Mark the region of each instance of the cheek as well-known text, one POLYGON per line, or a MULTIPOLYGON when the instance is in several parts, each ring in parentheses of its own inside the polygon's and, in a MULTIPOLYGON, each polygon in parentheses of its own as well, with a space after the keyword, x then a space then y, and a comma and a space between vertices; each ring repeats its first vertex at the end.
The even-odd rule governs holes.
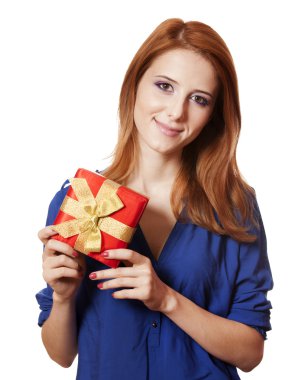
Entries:
POLYGON ((147 117, 147 111, 142 98, 139 100, 136 101, 134 109, 134 122, 137 129, 140 130, 145 127, 145 125, 147 117))
POLYGON ((200 109, 191 113, 190 118, 190 123, 192 131, 196 131, 197 134, 199 130, 200 131, 201 131, 209 121, 211 116, 211 110, 209 109, 200 109))
POLYGON ((137 115, 141 114, 142 116, 146 115, 147 116, 157 112, 161 110, 163 105, 163 101, 158 95, 153 88, 147 88, 149 89, 144 89, 146 90, 142 92, 140 88, 136 98, 136 113, 137 115))
POLYGON ((191 115, 190 122, 190 139, 188 140, 192 141, 196 138, 197 138, 209 121, 211 116, 211 111, 207 110, 200 110, 202 111, 196 113, 193 115, 191 115))
POLYGON ((136 97, 136 99, 134 109, 134 121, 137 127, 139 127, 140 120, 142 120, 143 114, 142 96, 138 93, 136 97))
POLYGON ((205 126, 199 126, 199 127, 194 129, 190 136, 189 141, 190 142, 194 140, 199 136, 202 131, 204 127, 205 126))

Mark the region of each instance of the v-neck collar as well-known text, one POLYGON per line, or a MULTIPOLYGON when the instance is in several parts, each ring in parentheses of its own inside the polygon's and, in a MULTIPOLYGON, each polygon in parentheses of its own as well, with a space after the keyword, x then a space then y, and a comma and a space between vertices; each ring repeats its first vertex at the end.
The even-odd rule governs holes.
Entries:
POLYGON ((150 258, 156 265, 158 265, 163 261, 169 250, 169 248, 172 244, 180 223, 177 219, 169 234, 159 254, 158 259, 156 259, 152 252, 148 242, 140 225, 139 223, 138 225, 138 229, 141 235, 142 240, 143 240, 150 258))
POLYGON ((186 211, 186 206, 184 206, 180 214, 178 219, 176 219, 176 220, 159 254, 159 256, 157 260, 153 254, 148 242, 140 225, 140 222, 137 226, 137 228, 146 247, 147 252, 149 256, 153 263, 154 263, 158 266, 165 258, 165 257, 177 235, 180 230, 181 223, 180 218, 185 215, 186 215, 187 209, 186 211))

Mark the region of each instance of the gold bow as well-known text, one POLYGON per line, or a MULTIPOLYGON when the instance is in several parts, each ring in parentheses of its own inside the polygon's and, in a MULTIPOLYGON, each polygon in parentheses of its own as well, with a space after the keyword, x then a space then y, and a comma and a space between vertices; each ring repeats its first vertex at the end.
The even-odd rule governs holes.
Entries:
POLYGON ((130 242, 135 229, 108 216, 124 207, 123 203, 116 192, 120 185, 110 180, 105 180, 99 190, 95 199, 85 179, 83 178, 71 178, 70 182, 78 201, 70 197, 66 196, 60 208, 65 213, 76 218, 53 226, 51 227, 64 238, 68 238, 75 235, 79 235, 75 243, 74 248, 79 251, 86 254, 90 252, 101 252, 101 231, 105 232, 126 243, 130 242))

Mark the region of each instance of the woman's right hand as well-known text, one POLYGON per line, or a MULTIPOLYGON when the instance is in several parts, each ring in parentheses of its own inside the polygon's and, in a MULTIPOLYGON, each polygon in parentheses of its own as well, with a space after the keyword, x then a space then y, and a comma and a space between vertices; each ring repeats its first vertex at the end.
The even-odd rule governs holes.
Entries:
POLYGON ((48 226, 39 231, 38 236, 44 245, 43 258, 43 278, 52 288, 54 290, 53 297, 54 300, 60 302, 68 301, 74 298, 85 273, 85 264, 84 255, 80 254, 73 249, 70 245, 51 238, 52 236, 58 234, 48 226))

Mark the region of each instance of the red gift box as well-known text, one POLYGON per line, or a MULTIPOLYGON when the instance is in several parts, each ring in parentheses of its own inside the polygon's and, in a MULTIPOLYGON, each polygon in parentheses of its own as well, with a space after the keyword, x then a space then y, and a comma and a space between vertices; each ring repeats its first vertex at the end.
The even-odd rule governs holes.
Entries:
POLYGON ((128 244, 131 240, 136 227, 147 204, 148 198, 126 187, 120 185, 96 173, 83 169, 78 169, 74 178, 70 179, 71 185, 61 206, 53 225, 53 229, 59 234, 52 237, 53 238, 67 243, 77 250, 113 268, 117 268, 120 263, 120 260, 108 259, 101 256, 102 252, 109 249, 126 248, 128 244))

